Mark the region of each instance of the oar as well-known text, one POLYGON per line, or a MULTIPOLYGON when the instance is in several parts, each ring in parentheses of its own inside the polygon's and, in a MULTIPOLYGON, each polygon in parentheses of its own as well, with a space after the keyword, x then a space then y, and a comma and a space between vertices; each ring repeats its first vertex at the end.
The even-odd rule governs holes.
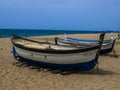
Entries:
POLYGON ((99 63, 98 60, 100 53, 102 45, 104 39, 105 33, 103 33, 100 35, 99 42, 99 50, 97 51, 95 59, 97 64, 97 71, 99 67, 98 66, 99 63))

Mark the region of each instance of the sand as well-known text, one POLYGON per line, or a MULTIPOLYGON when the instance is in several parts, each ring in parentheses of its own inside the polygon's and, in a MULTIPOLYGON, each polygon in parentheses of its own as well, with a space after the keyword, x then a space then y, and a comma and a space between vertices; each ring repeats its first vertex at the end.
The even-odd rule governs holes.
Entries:
MULTIPOLYGON (((31 69, 28 67, 19 67, 15 65, 12 64, 15 62, 17 62, 14 58, 11 52, 12 48, 12 45, 9 38, 0 38, 0 90, 120 90, 120 57, 118 58, 116 58, 112 57, 113 53, 111 53, 105 56, 100 56, 99 61, 99 68, 98 72, 96 68, 95 68, 92 70, 91 71, 74 73, 69 75, 66 75, 54 74, 49 71, 47 72, 39 71, 36 69, 31 69)), ((82 35, 76 34, 78 35, 72 35, 75 37, 82 37, 90 39, 93 39, 98 37, 98 35, 82 35)), ((117 40, 115 45, 115 49, 118 55, 120 55, 120 40, 117 40)), ((52 40, 54 36, 49 36, 44 37, 36 37, 32 39, 37 39, 41 40, 41 38, 52 40)), ((59 37, 63 38, 63 35, 56 36, 59 37)))

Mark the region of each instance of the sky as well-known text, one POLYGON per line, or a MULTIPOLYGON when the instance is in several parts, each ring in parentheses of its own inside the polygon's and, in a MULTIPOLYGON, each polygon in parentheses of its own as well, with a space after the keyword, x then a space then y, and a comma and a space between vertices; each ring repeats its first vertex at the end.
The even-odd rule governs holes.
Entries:
POLYGON ((15 29, 43 29, 62 30, 117 30, 119 29, 120 31, 120 0, 0 0, 0 28, 15 29))

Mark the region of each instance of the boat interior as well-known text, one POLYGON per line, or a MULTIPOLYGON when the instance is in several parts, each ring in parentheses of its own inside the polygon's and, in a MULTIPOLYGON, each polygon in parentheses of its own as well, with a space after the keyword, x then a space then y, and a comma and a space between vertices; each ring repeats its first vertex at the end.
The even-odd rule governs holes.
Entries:
POLYGON ((84 49, 94 47, 96 46, 91 46, 89 47, 84 45, 82 46, 83 45, 79 46, 81 45, 77 46, 65 46, 57 45, 46 42, 42 42, 34 41, 29 39, 23 38, 17 37, 19 38, 12 38, 12 42, 15 44, 20 45, 24 47, 26 47, 36 49, 48 49, 61 50, 71 50, 84 49))

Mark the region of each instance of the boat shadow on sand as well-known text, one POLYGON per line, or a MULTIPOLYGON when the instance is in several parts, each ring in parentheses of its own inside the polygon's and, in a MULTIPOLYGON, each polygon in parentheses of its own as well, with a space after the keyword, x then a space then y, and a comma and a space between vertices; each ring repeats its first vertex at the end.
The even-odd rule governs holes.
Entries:
POLYGON ((18 67, 27 67, 31 70, 35 70, 39 72, 42 71, 43 73, 46 72, 50 72, 54 74, 68 75, 73 74, 79 74, 92 75, 118 75, 119 74, 120 76, 120 73, 118 73, 111 71, 102 69, 98 68, 100 69, 95 68, 92 70, 88 71, 74 70, 63 71, 56 69, 57 70, 53 69, 47 68, 35 66, 25 63, 17 62, 15 62, 12 64, 18 67))
POLYGON ((119 74, 120 76, 120 73, 117 73, 112 71, 101 69, 99 69, 99 70, 95 68, 96 69, 94 69, 90 71, 85 72, 87 71, 83 72, 79 71, 75 73, 80 74, 95 75, 118 75, 119 74))
POLYGON ((119 58, 120 54, 119 56, 118 52, 115 52, 111 53, 100 55, 106 57, 119 58))

